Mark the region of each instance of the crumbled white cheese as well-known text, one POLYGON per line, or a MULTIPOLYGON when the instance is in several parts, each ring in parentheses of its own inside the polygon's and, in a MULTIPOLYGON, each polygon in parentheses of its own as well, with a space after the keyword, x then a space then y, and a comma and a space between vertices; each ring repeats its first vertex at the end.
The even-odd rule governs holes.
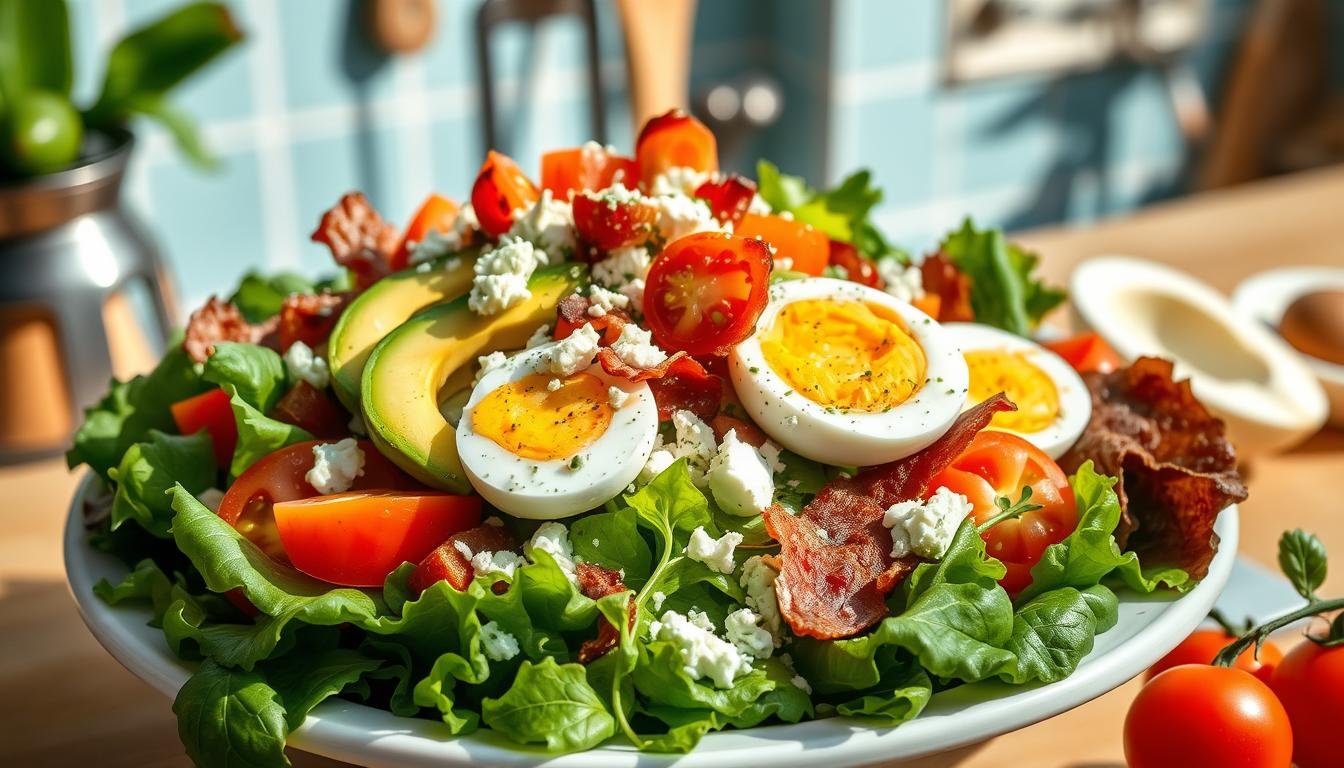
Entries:
POLYGON ((217 488, 211 487, 200 492, 196 497, 198 501, 212 512, 218 513, 224 496, 224 492, 217 488))
POLYGON ((510 579, 514 576, 517 567, 527 564, 526 560, 513 551, 507 550, 473 552, 465 542, 458 540, 453 542, 455 548, 471 565, 474 577, 483 575, 500 574, 510 579))
POLYGON ((603 317, 614 309, 626 309, 630 303, 630 298, 626 295, 609 290, 599 285, 595 284, 589 287, 589 307, 586 314, 593 317, 603 317))
POLYGON ((571 582, 576 582, 576 565, 568 530, 563 524, 556 522, 546 522, 541 525, 532 536, 528 544, 527 551, 541 550, 550 554, 560 568, 571 582))
POLYGON ((619 410, 629 399, 632 396, 622 388, 615 386, 610 386, 608 391, 609 397, 609 403, 613 409, 619 410))
POLYGON ((717 452, 713 430, 702 420, 690 411, 681 410, 674 412, 671 420, 675 431, 675 441, 671 448, 675 458, 686 458, 691 479, 697 488, 705 489, 708 484, 708 473, 710 465, 717 452))
POLYGON ((770 440, 766 440, 758 450, 762 458, 773 475, 784 472, 787 468, 780 458, 782 451, 781 447, 770 440))
POLYGON ((328 363, 322 357, 315 355, 313 349, 301 341, 294 341, 286 351, 283 358, 284 363, 289 379, 294 382, 301 380, 320 390, 325 389, 330 381, 330 373, 328 363))
POLYGON ((697 232, 714 231, 725 231, 725 226, 714 217, 710 208, 704 201, 684 196, 661 196, 653 199, 658 210, 657 227, 660 235, 666 243, 697 232))
POLYGON ((549 325, 542 325, 531 335, 527 341, 525 346, 530 349, 551 342, 551 330, 549 325))
POLYGON ((762 625, 774 639, 776 647, 783 641, 783 628, 776 590, 776 581, 780 573, 759 555, 754 555, 742 563, 740 582, 746 593, 744 603, 761 617, 762 625))
POLYGON ((772 472, 760 453, 751 445, 738 439, 736 429, 726 432, 709 467, 709 488, 716 502, 724 512, 738 516, 754 516, 769 506, 773 500, 774 486, 772 472))
POLYGON ((517 216, 508 233, 512 236, 527 240, 545 252, 552 264, 562 262, 575 246, 572 206, 568 201, 555 200, 550 189, 544 189, 536 203, 528 210, 517 216))
POLYGON ((735 549, 743 540, 743 534, 730 531, 716 539, 709 536, 703 526, 697 526, 691 535, 685 550, 686 556, 693 560, 703 563, 712 570, 728 575, 735 569, 734 556, 735 549))
POLYGON ((474 379, 473 386, 478 383, 489 372, 502 366, 507 362, 508 358, 502 351, 495 351, 488 355, 482 356, 477 358, 478 364, 478 370, 474 379))
POLYGON ((345 492, 350 489, 355 479, 364 474, 363 468, 365 460, 364 453, 353 438, 346 438, 335 443, 322 443, 313 446, 314 465, 305 475, 306 480, 320 495, 326 495, 345 492))
POLYGON ((531 293, 527 286, 528 280, 537 267, 544 265, 547 259, 545 252, 537 249, 528 240, 507 236, 501 238, 497 246, 482 251, 475 263, 473 283, 468 299, 468 306, 474 312, 481 315, 494 315, 531 297, 531 293))
POLYGON ((694 197, 696 190, 712 177, 709 173, 682 166, 673 166, 658 174, 650 186, 651 195, 694 197))
POLYGON ((890 257, 878 260, 876 266, 878 274, 884 282, 886 292, 903 301, 909 302, 922 297, 925 293, 922 282, 922 273, 918 266, 904 264, 899 259, 890 257))
POLYGON ((637 478, 636 483, 640 485, 646 484, 652 481, 675 462, 677 458, 672 449, 664 445, 660 436, 656 439, 654 448, 637 478))
POLYGON ((501 628, 496 621, 491 620, 482 626, 480 636, 482 650, 488 658, 494 661, 507 661, 518 655, 520 651, 519 643, 514 636, 501 628))
POLYGON ((717 688, 724 689, 731 687, 734 679, 751 671, 751 659, 743 654, 731 643, 717 636, 712 623, 704 613, 692 610, 687 616, 670 610, 663 613, 661 618, 650 623, 649 628, 654 640, 670 642, 676 647, 686 673, 691 679, 708 678, 717 688))
POLYGON ((887 509, 884 515, 883 524, 890 529, 893 543, 891 554, 895 559, 913 554, 933 561, 942 557, 961 523, 972 510, 973 506, 964 495, 953 492, 945 487, 939 487, 927 501, 918 500, 898 502, 887 509))
POLYGON ((548 391, 553 392, 557 391, 563 387, 563 381, 558 378, 554 378, 548 381, 547 386, 548 391))
POLYGON ((357 436, 366 436, 369 432, 360 412, 354 412, 348 422, 347 426, 351 433, 357 436))
POLYGON ((655 591, 652 596, 654 611, 661 611, 663 603, 665 602, 667 595, 661 591, 655 591))
MULTIPOLYGON (((472 205, 468 203, 460 208, 449 232, 444 233, 431 229, 426 234, 424 240, 413 244, 409 247, 412 263, 422 262, 461 250, 469 234, 479 230, 479 224, 472 205)), ((460 266, 460 262, 454 265, 450 263, 446 268, 451 270, 460 266)))
POLYGON ((585 324, 563 339, 540 348, 536 353, 537 357, 535 367, 538 372, 555 374, 562 377, 570 376, 589 367, 599 348, 600 337, 598 333, 591 325, 585 324))
POLYGON ((611 347, 612 351, 624 362, 636 369, 648 369, 656 367, 667 358, 667 354, 652 342, 650 331, 644 329, 633 323, 627 323, 622 327, 620 335, 611 347))
POLYGON ((762 215, 770 215, 773 211, 772 207, 758 194, 754 194, 747 209, 747 213, 762 215))
POLYGON ((628 297, 631 303, 631 309, 636 310, 642 305, 645 280, 652 258, 647 249, 641 246, 614 249, 607 258, 592 265, 591 270, 593 280, 605 287, 628 297))
POLYGON ((807 680, 800 675, 794 675, 789 682, 795 687, 810 695, 812 693, 812 689, 807 680))
POLYGON ((730 613, 725 620, 725 636, 743 655, 756 659, 768 658, 773 652, 775 645, 772 634, 766 629, 757 625, 761 618, 749 608, 743 608, 730 613))

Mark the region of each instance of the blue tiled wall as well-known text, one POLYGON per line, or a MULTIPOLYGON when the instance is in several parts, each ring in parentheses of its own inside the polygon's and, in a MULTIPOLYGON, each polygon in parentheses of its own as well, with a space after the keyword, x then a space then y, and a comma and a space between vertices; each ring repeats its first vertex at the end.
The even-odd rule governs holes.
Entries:
MULTIPOLYGON (((1123 67, 1061 80, 1025 78, 952 88, 940 82, 943 35, 942 0, 702 0, 697 20, 692 86, 696 90, 749 71, 768 73, 782 86, 784 111, 777 125, 745 142, 727 163, 748 170, 762 153, 817 182, 836 179, 858 166, 871 167, 888 192, 879 218, 895 238, 919 249, 967 212, 989 223, 1020 227, 1114 213, 1171 193, 1179 183, 1183 149, 1157 74, 1123 67)), ((349 188, 365 189, 388 217, 400 221, 430 189, 462 198, 482 155, 477 109, 474 25, 477 0, 439 0, 439 28, 429 47, 417 56, 383 58, 362 44, 357 0, 229 0, 249 38, 247 44, 185 87, 177 99, 200 120, 223 165, 206 175, 188 166, 157 130, 145 129, 129 187, 130 199, 158 233, 170 257, 188 307, 252 267, 325 270, 329 259, 307 236, 321 211, 349 188)), ((533 171, 541 149, 580 143, 589 133, 581 28, 559 21, 536 31, 509 27, 496 42, 502 146, 533 171)), ((101 76, 101 54, 126 28, 171 7, 176 0, 72 0, 82 91, 92 92, 101 76)), ((620 147, 631 143, 620 36, 611 0, 599 0, 602 67, 606 82, 608 139, 620 147)), ((1189 59, 1206 86, 1217 87, 1248 0, 1212 0, 1210 30, 1189 59)))

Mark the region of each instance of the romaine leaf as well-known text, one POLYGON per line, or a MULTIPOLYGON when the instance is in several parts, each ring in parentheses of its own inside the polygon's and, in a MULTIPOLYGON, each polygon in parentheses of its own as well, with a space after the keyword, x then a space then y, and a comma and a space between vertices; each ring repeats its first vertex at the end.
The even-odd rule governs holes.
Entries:
POLYGON ((285 740, 289 732, 285 709, 276 692, 260 672, 232 670, 207 659, 179 690, 172 709, 177 716, 179 736, 188 755, 199 768, 273 768, 290 765, 284 753, 285 740))
POLYGON ((219 385, 236 394, 254 408, 263 413, 270 411, 283 395, 286 389, 287 381, 285 366, 280 356, 274 350, 254 344, 231 342, 220 342, 214 345, 214 350, 204 365, 202 376, 205 380, 219 385))
POLYGON ((114 531, 128 520, 133 520, 150 533, 161 538, 168 538, 173 514, 169 493, 175 484, 181 484, 189 493, 196 494, 214 485, 217 480, 211 436, 204 431, 188 436, 170 435, 150 429, 147 441, 134 444, 124 454, 119 466, 108 473, 117 484, 111 511, 110 523, 114 531))
POLYGON ((236 477, 257 461, 275 451, 296 443, 316 439, 302 428, 279 421, 265 415, 229 386, 224 387, 230 395, 230 404, 233 411, 237 428, 238 438, 230 468, 231 474, 236 477))
POLYGON ((960 229, 949 234, 940 245, 940 249, 955 266, 970 278, 971 288, 970 298, 976 321, 994 326, 1022 336, 1029 336, 1044 315, 1065 299, 1065 294, 1032 278, 1031 274, 1038 260, 1036 255, 1007 242, 1002 232, 995 230, 978 230, 968 217, 960 229))
POLYGON ((487 698, 482 701, 481 713, 484 722, 499 733, 519 743, 545 744, 549 752, 564 753, 585 750, 601 743, 614 734, 616 727, 613 717, 586 679, 584 667, 578 664, 560 664, 548 657, 537 663, 526 661, 522 663, 512 686, 500 698, 487 698))
POLYGON ((1017 657, 1015 665, 1001 674, 1003 680, 1019 684, 1034 681, 1049 683, 1062 679, 1073 673, 1081 659, 1092 650, 1095 635, 1112 627, 1117 619, 1118 599, 1106 586, 1096 585, 1082 591, 1067 586, 1041 594, 1022 605, 1014 615, 1012 633, 1005 647, 1017 657))
POLYGON ((840 715, 869 718, 884 726, 894 726, 913 719, 919 715, 927 704, 932 694, 932 683, 926 671, 916 665, 912 665, 908 674, 892 684, 885 684, 877 690, 836 705, 836 710, 840 715))

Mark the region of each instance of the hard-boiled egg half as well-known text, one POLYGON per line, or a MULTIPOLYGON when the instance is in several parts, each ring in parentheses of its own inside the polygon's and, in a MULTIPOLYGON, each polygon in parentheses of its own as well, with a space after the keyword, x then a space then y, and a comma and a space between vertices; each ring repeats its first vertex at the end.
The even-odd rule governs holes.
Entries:
POLYGON ((555 519, 571 516, 603 504, 633 482, 653 450, 658 428, 657 408, 648 385, 610 376, 597 364, 563 376, 546 371, 546 361, 560 342, 552 342, 520 353, 483 373, 465 406, 456 431, 458 454, 471 484, 490 504, 516 517, 535 519, 555 519))
POLYGON ((729 369, 736 393, 755 422, 780 444, 805 457, 833 465, 868 466, 903 458, 931 444, 951 426, 967 399, 968 371, 960 350, 936 322, 910 305, 886 293, 852 282, 821 277, 782 281, 770 286, 768 303, 753 335, 732 350, 729 369))
POLYGON ((950 323, 942 326, 964 353, 970 376, 969 404, 978 403, 1002 390, 1019 408, 1015 411, 995 414, 989 428, 1015 433, 1032 443, 1053 458, 1063 455, 1077 440, 1089 421, 1091 413, 1091 396, 1080 376, 1062 358, 1027 339, 994 327, 973 323, 950 323))

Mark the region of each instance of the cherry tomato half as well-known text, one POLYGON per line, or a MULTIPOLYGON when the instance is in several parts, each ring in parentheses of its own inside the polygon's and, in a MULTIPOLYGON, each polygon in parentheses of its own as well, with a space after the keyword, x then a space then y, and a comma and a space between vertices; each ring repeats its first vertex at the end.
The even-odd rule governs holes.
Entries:
POLYGON ((650 187, 657 176, 670 168, 684 167, 709 174, 718 170, 717 144, 713 133, 702 123, 678 108, 661 115, 650 119, 642 129, 636 143, 636 159, 639 169, 640 180, 646 189, 650 187))
POLYGON ((1195 766, 1218 766, 1222 768, 1289 768, 1293 753, 1293 736, 1287 714, 1268 686, 1247 671, 1206 665, 1182 665, 1157 675, 1140 690, 1130 708, 1124 724, 1124 751, 1129 768, 1191 768, 1195 766))
MULTIPOLYGON (((1155 676, 1172 667, 1189 664, 1210 664, 1216 655, 1236 638, 1220 628, 1201 628, 1194 632, 1148 670, 1145 679, 1151 680, 1155 676)), ((1261 647, 1258 658, 1253 647, 1237 657, 1234 667, 1253 674, 1264 682, 1268 683, 1275 667, 1284 656, 1273 643, 1267 642, 1261 647)))
POLYGON ((1094 372, 1109 373, 1123 366, 1120 356, 1095 332, 1087 332, 1043 345, 1059 355, 1076 370, 1081 373, 1094 372))
POLYGON ((695 191, 695 196, 706 201, 716 219, 721 223, 738 224, 747 212, 755 196, 757 188, 756 184, 750 180, 735 174, 732 174, 720 179, 712 179, 701 184, 695 191))
POLYGON ((771 258, 768 248, 761 241, 712 232, 701 232, 671 242, 653 262, 648 273, 643 309, 654 340, 667 351, 687 351, 691 355, 724 355, 735 345, 749 336, 766 304, 771 258))
POLYGON ((395 271, 405 268, 409 262, 411 245, 423 241, 429 232, 434 231, 445 234, 451 231, 459 210, 458 203, 437 194, 432 194, 421 204, 403 233, 396 250, 390 260, 390 268, 395 271))
POLYGON ((345 586, 380 587, 390 572, 404 562, 417 563, 449 536, 474 526, 480 522, 481 500, 479 496, 463 496, 441 493, 350 492, 313 498, 275 503, 273 510, 276 528, 288 558, 296 569, 322 581, 345 586))
POLYGON ((512 224, 514 210, 530 208, 540 197, 539 191, 514 160, 490 149, 473 185, 471 196, 471 203, 482 230, 494 238, 506 233, 512 224))
POLYGON ((1063 470, 1044 452, 1019 436, 1003 432, 988 430, 979 433, 963 453, 929 482, 931 491, 943 486, 966 497, 974 507, 972 513, 977 522, 983 522, 998 514, 997 498, 1005 497, 1016 503, 1026 486, 1033 488, 1030 502, 1042 508, 994 525, 982 534, 988 554, 1003 562, 1008 572, 999 582, 1011 594, 1016 594, 1031 583, 1030 570, 1040 559, 1047 547, 1064 539, 1077 526, 1077 513, 1074 495, 1063 470))
POLYGON ((1271 678, 1271 687, 1286 711, 1291 724, 1294 760, 1299 768, 1330 768, 1341 764, 1340 725, 1344 712, 1344 646, 1326 648, 1310 640, 1305 640, 1293 647, 1276 667, 1271 678))
POLYGON ((820 275, 830 259, 830 240, 824 233, 807 224, 778 215, 748 214, 743 215, 741 222, 735 229, 737 235, 747 238, 759 238, 774 247, 773 259, 777 260, 790 259, 789 269, 811 275, 820 275))
MULTIPOLYGON (((275 503, 314 497, 320 495, 307 481, 305 476, 314 464, 313 447, 324 441, 305 441, 278 450, 260 459, 240 475, 224 494, 218 515, 278 562, 289 563, 276 529, 272 509, 275 503)), ((371 442, 362 439, 358 444, 365 457, 362 475, 354 480, 352 490, 426 490, 423 486, 408 476, 378 452, 371 442)))
POLYGON ((567 200, 572 193, 605 189, 618 181, 628 188, 636 187, 639 180, 639 170, 635 159, 610 152, 608 148, 593 144, 582 147, 545 152, 541 158, 541 187, 550 190, 557 200, 567 200))
POLYGON ((581 250, 596 249, 595 257, 615 249, 637 245, 648 239, 656 222, 658 213, 657 208, 647 202, 631 200, 620 202, 605 199, 589 192, 579 192, 573 199, 572 206, 575 230, 579 240, 586 248, 581 250))
POLYGON ((202 394, 171 404, 170 411, 180 434, 189 435, 205 429, 211 437, 217 467, 229 467, 237 442, 236 422, 231 408, 229 395, 221 389, 216 388, 202 394))

